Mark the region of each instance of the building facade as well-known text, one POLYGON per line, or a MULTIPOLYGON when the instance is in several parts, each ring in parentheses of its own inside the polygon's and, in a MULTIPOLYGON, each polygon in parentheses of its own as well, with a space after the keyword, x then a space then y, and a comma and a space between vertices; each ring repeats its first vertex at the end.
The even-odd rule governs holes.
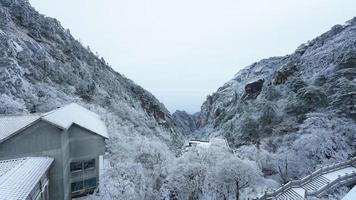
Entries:
POLYGON ((99 156, 105 154, 105 140, 108 136, 104 124, 96 114, 76 104, 71 104, 48 113, 36 115, 24 116, 4 116, 0 117, 0 160, 18 158, 31 156, 48 157, 55 159, 49 171, 49 199, 54 200, 67 200, 94 191, 98 184, 99 178, 99 156))

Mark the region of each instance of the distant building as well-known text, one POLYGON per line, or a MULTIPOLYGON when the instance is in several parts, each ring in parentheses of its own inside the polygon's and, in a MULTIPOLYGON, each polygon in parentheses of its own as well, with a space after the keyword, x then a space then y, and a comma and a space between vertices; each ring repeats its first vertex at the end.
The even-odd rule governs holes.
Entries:
POLYGON ((202 146, 206 147, 210 146, 210 145, 209 141, 201 140, 190 140, 186 142, 185 146, 187 147, 202 146))
MULTIPOLYGON (((1 181, 6 176, 15 179, 17 173, 23 173, 22 169, 29 164, 30 168, 38 165, 45 160, 49 163, 48 169, 42 168, 38 171, 28 171, 28 176, 31 176, 32 180, 21 182, 11 182, 5 187, 13 187, 14 191, 18 185, 23 183, 22 187, 31 188, 31 193, 26 190, 21 198, 13 198, 31 200, 36 199, 66 200, 93 192, 98 185, 99 177, 99 156, 104 155, 105 151, 105 141, 108 137, 107 131, 105 125, 100 119, 98 115, 76 104, 70 104, 63 107, 44 114, 19 115, 15 116, 0 116, 0 157, 1 163, 9 163, 7 164, 0 164, 0 184, 5 184, 1 181), (46 179, 47 176, 48 181, 47 192, 43 195, 42 188, 46 179), (7 166, 18 166, 20 171, 9 171, 7 166), (37 192, 33 191, 40 191, 42 196, 36 196, 37 192)), ((0 190, 0 200, 2 200, 2 194, 1 185, 0 190)))

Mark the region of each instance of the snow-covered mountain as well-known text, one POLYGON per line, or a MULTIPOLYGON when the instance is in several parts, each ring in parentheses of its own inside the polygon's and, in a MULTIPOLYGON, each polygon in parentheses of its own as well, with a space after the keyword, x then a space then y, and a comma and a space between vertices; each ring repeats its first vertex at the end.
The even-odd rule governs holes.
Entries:
POLYGON ((184 111, 183 111, 178 110, 174 112, 172 116, 175 123, 179 128, 181 128, 183 134, 187 137, 189 137, 191 133, 195 131, 197 128, 196 124, 197 116, 199 116, 199 113, 198 113, 191 115, 184 111))
MULTIPOLYGON (((245 161, 247 160, 256 164, 250 164, 251 170, 244 173, 256 173, 256 177, 264 177, 248 188, 249 192, 242 195, 244 198, 254 196, 261 188, 258 183, 262 184, 266 188, 275 188, 277 184, 282 184, 294 179, 299 179, 317 168, 356 156, 356 17, 342 25, 336 25, 329 31, 297 48, 293 54, 265 59, 248 66, 240 71, 229 81, 208 97, 202 106, 198 116, 192 117, 181 111, 175 114, 174 118, 178 126, 184 127, 185 133, 188 137, 214 140, 215 136, 225 138, 235 156, 245 161), (258 165, 258 170, 252 169, 254 165, 258 165)), ((325 195, 321 199, 338 199, 344 195, 345 188, 339 188, 325 195)), ((220 152, 220 156, 225 156, 220 152)))
POLYGON ((89 48, 85 48, 75 39, 71 35, 69 31, 64 29, 57 20, 42 15, 35 11, 26 0, 0 0, 0 114, 31 112, 43 112, 73 101, 81 102, 89 107, 94 105, 108 111, 114 115, 120 123, 130 127, 141 127, 134 130, 146 136, 151 134, 172 142, 179 134, 170 114, 166 108, 151 94, 133 82, 115 71, 107 64, 103 58, 98 58, 89 48))
POLYGON ((278 162, 296 163, 293 169, 289 169, 285 179, 296 178, 307 172, 319 165, 348 158, 356 154, 356 59, 356 17, 343 25, 335 25, 331 30, 312 40, 298 47, 294 53, 285 56, 268 58, 255 63, 238 72, 234 77, 206 99, 202 106, 197 122, 198 129, 194 134, 200 137, 212 137, 221 136, 227 139, 230 147, 236 148, 240 155, 244 155, 255 161, 260 160, 259 164, 266 175, 272 176, 279 173, 278 162))
POLYGON ((67 103, 75 101, 99 114, 105 121, 111 137, 107 142, 110 166, 100 183, 100 193, 92 199, 166 199, 199 199, 203 200, 247 198, 256 197, 266 188, 274 188, 291 179, 300 178, 321 166, 347 159, 356 153, 356 109, 355 105, 356 87, 356 19, 351 20, 345 25, 338 25, 319 37, 301 46, 291 55, 266 59, 245 68, 216 92, 208 97, 199 115, 190 115, 183 111, 179 111, 171 115, 164 106, 150 93, 113 70, 103 59, 98 57, 72 37, 69 31, 64 29, 57 20, 41 15, 31 7, 27 0, 0 0, 0 114, 44 112, 67 103), (194 147, 179 151, 184 137, 211 139, 209 147, 194 147), (229 147, 225 141, 214 137, 226 138, 229 147))
POLYGON ((112 69, 103 58, 98 58, 88 47, 86 48, 70 34, 69 30, 65 30, 56 19, 50 18, 40 14, 33 8, 27 0, 0 0, 0 114, 23 114, 35 112, 45 112, 71 102, 76 102, 99 114, 106 123, 109 131, 109 140, 107 140, 107 146, 111 169, 101 184, 103 192, 108 187, 106 194, 112 196, 106 199, 142 199, 148 193, 159 195, 159 190, 155 186, 157 180, 162 179, 160 173, 158 173, 168 158, 173 158, 178 149, 182 147, 183 137, 180 130, 175 124, 169 111, 151 94, 141 87, 112 69))

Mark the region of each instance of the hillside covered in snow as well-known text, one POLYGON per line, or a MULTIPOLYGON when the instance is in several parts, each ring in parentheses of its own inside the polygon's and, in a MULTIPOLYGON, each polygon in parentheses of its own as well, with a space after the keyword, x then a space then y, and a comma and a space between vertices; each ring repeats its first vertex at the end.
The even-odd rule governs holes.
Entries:
POLYGON ((221 137, 226 138, 230 147, 235 149, 239 156, 257 162, 265 177, 269 177, 282 183, 299 178, 309 173, 318 167, 344 160, 356 155, 356 17, 342 25, 335 25, 331 30, 312 40, 298 47, 295 52, 289 55, 264 59, 249 66, 238 72, 234 77, 206 99, 197 120, 198 130, 193 133, 195 138, 206 138, 221 137))
MULTIPOLYGON (((100 183, 100 193, 89 199, 186 200, 245 199, 259 196, 266 188, 276 188, 292 179, 299 179, 319 167, 345 160, 356 155, 356 18, 343 25, 336 25, 329 31, 297 48, 295 52, 289 55, 264 59, 245 68, 239 72, 228 82, 207 98, 198 114, 192 116, 183 111, 177 111, 172 115, 152 94, 112 69, 103 58, 98 58, 90 49, 82 46, 57 20, 42 15, 33 9, 27 0, 0 0, 0 114, 18 114, 44 112, 71 102, 76 102, 99 114, 108 128, 107 155, 110 166, 100 183), (182 148, 184 138, 209 139, 210 145, 182 148)), ((348 188, 342 188, 326 195, 324 199, 337 198, 345 194, 348 188)))
POLYGON ((85 48, 75 39, 71 35, 69 31, 64 29, 57 20, 41 15, 30 6, 28 1, 20 0, 9 1, 4 0, 0 2, 0 79, 0 114, 44 112, 70 102, 76 101, 89 106, 94 105, 108 111, 119 118, 120 123, 128 127, 132 127, 133 131, 143 134, 152 134, 168 140, 177 136, 178 132, 167 109, 153 95, 112 69, 103 58, 98 58, 89 48, 85 48), (133 127, 140 127, 145 130, 140 130, 133 127))
MULTIPOLYGON (((0 0, 0 114, 15 114, 42 113, 73 102, 78 103, 99 114, 106 123, 110 134, 107 142, 108 152, 112 160, 116 159, 120 161, 112 165, 116 173, 114 177, 107 176, 106 183, 116 178, 124 180, 127 185, 121 185, 121 189, 129 191, 138 191, 146 187, 152 188, 153 181, 158 177, 151 175, 157 168, 148 168, 146 163, 153 155, 161 153, 174 155, 178 148, 182 147, 183 141, 179 128, 175 126, 170 112, 151 94, 141 87, 112 69, 104 59, 96 56, 89 47, 85 47, 71 35, 69 30, 64 29, 57 20, 38 13, 27 0, 0 0), (148 177, 146 181, 138 181, 140 177, 148 177)), ((151 161, 158 165, 162 162, 163 158, 151 161)), ((146 192, 142 191, 136 194, 141 195, 146 192)), ((141 199, 140 195, 137 199, 141 199)))

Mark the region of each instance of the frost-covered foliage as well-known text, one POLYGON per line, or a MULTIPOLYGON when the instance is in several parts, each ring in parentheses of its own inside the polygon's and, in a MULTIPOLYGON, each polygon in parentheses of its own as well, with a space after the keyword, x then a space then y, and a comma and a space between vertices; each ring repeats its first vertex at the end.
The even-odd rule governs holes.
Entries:
POLYGON ((79 42, 72 37, 69 31, 64 29, 57 20, 43 16, 34 10, 27 0, 0 0, 0 7, 0 103, 0 114, 11 113, 45 112, 62 105, 74 101, 90 105, 97 105, 111 112, 124 123, 139 127, 139 134, 152 134, 171 144, 181 144, 181 138, 169 112, 154 96, 130 80, 117 73, 107 64, 103 58, 99 58, 87 48, 83 47, 79 42))
POLYGON ((174 112, 172 116, 175 123, 182 131, 183 134, 187 137, 189 137, 189 134, 193 132, 197 129, 196 124, 196 118, 198 114, 195 114, 191 115, 184 111, 180 111, 178 110, 174 112))
POLYGON ((191 134, 202 138, 223 136, 240 157, 257 162, 264 175, 281 183, 285 183, 292 179, 298 179, 311 172, 318 167, 344 160, 356 155, 356 70, 356 17, 343 25, 337 25, 327 32, 306 44, 301 45, 293 54, 280 57, 274 57, 262 60, 247 67, 236 74, 234 78, 208 97, 204 103, 197 121, 198 130, 191 134))
POLYGON ((248 160, 244 160, 240 158, 227 146, 225 142, 221 142, 221 139, 213 139, 209 146, 199 145, 195 147, 188 148, 180 157, 171 162, 168 172, 161 190, 162 192, 162 199, 240 199, 248 198, 248 195, 253 195, 258 193, 257 191, 261 190, 266 180, 262 176, 261 170, 257 167, 256 163, 248 160))
POLYGON ((240 158, 229 148, 224 140, 214 138, 209 146, 197 146, 186 149, 179 157, 172 154, 167 146, 151 137, 129 137, 119 128, 120 132, 108 144, 114 152, 110 152, 110 167, 101 182, 100 187, 100 193, 95 196, 90 197, 90 199, 145 199, 149 200, 162 199, 170 200, 187 199, 202 199, 206 200, 233 199, 244 199, 255 197, 268 185, 277 186, 275 181, 263 178, 262 173, 255 162, 247 159, 240 158))
MULTIPOLYGON (((107 142, 108 152, 107 156, 110 166, 100 184, 100 195, 89 197, 95 199, 148 199, 184 200, 243 199, 254 197, 267 188, 273 188, 292 179, 300 178, 321 166, 346 159, 356 154, 356 109, 355 105, 356 85, 355 75, 356 59, 356 19, 351 20, 347 25, 334 27, 328 32, 300 47, 291 55, 265 59, 242 70, 230 81, 213 94, 208 96, 198 117, 179 112, 172 117, 165 107, 152 95, 136 84, 113 70, 103 58, 99 58, 73 38, 68 30, 64 30, 57 20, 43 16, 35 11, 26 0, 0 0, 0 114, 44 112, 73 101, 77 102, 99 114, 105 120, 111 137, 107 142), (193 147, 181 152, 179 150, 183 143, 182 136, 211 139, 211 145, 193 147), (226 139, 229 146, 222 140, 214 137, 222 137, 226 139)), ((338 198, 330 194, 327 198, 338 198)))
POLYGON ((99 114, 105 121, 109 130, 110 138, 107 142, 108 156, 112 167, 105 176, 105 181, 101 184, 110 190, 106 194, 115 199, 142 199, 146 196, 153 200, 159 195, 159 185, 155 185, 168 160, 176 154, 177 148, 182 146, 183 142, 179 129, 175 125, 169 112, 154 96, 133 82, 113 70, 104 60, 99 58, 73 38, 68 30, 64 30, 57 20, 43 16, 34 10, 27 0, 0 0, 0 114, 9 114, 39 112, 45 112, 57 107, 74 101, 99 114), (124 191, 119 198, 115 195, 118 190, 124 191))

